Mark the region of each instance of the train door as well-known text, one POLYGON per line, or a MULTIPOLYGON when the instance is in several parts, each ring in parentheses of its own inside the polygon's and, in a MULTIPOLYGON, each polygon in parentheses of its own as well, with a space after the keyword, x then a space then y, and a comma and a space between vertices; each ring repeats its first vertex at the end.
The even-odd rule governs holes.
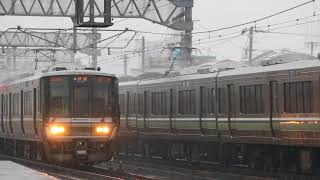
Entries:
POLYGON ((270 86, 269 84, 270 90, 270 127, 271 133, 274 138, 279 137, 280 126, 279 121, 279 111, 278 94, 278 83, 275 81, 270 81, 270 86))

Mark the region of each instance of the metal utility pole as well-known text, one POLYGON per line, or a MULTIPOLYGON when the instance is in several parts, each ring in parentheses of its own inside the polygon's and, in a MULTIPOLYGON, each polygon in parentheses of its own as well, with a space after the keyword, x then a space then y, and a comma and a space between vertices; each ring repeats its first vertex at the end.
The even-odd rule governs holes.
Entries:
POLYGON ((306 45, 310 47, 311 52, 310 53, 312 57, 314 54, 314 48, 319 46, 320 42, 316 42, 312 41, 310 42, 306 42, 306 45))
POLYGON ((93 33, 95 37, 93 39, 92 44, 93 42, 92 47, 92 52, 93 50, 92 59, 92 67, 96 69, 97 67, 97 56, 98 58, 97 51, 97 38, 96 33, 97 35, 97 30, 96 28, 92 28, 92 33, 93 33))
POLYGON ((141 60, 141 64, 142 62, 141 67, 142 73, 146 72, 145 71, 145 37, 142 37, 142 49, 141 50, 142 54, 140 55, 142 55, 141 60))
POLYGON ((192 60, 192 38, 193 24, 192 13, 193 3, 192 6, 188 7, 185 7, 185 23, 186 25, 184 34, 182 38, 182 46, 183 56, 187 62, 187 63, 191 64, 192 60))
POLYGON ((250 64, 252 60, 253 46, 253 28, 255 27, 250 27, 249 32, 249 62, 250 64))
POLYGON ((124 75, 127 76, 128 75, 127 70, 127 54, 124 54, 124 75))

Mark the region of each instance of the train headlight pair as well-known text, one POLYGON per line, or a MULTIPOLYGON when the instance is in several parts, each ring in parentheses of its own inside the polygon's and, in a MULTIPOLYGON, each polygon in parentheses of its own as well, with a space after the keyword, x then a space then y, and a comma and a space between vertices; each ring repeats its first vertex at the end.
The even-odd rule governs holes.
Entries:
POLYGON ((95 131, 97 134, 101 135, 105 135, 109 134, 110 130, 110 128, 108 126, 104 125, 98 125, 100 126, 96 126, 95 131))
POLYGON ((61 135, 65 134, 66 130, 65 126, 62 125, 52 124, 48 126, 48 131, 49 135, 55 136, 60 135, 61 135))

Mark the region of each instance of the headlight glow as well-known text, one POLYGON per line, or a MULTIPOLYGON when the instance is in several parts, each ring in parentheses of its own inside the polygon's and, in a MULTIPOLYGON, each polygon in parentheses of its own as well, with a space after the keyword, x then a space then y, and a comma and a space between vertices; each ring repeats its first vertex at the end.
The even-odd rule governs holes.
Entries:
POLYGON ((61 125, 53 125, 49 126, 49 131, 50 135, 60 135, 65 133, 65 127, 61 125))
POLYGON ((107 126, 97 126, 96 129, 96 133, 99 134, 108 134, 110 132, 110 128, 107 126))

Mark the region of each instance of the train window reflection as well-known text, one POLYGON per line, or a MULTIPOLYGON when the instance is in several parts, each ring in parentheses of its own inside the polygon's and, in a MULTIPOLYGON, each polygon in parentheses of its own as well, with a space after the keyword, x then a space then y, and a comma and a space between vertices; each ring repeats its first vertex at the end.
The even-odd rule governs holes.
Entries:
POLYGON ((50 116, 55 117, 65 117, 69 115, 69 91, 68 78, 66 77, 51 77, 49 80, 49 112, 50 116))

